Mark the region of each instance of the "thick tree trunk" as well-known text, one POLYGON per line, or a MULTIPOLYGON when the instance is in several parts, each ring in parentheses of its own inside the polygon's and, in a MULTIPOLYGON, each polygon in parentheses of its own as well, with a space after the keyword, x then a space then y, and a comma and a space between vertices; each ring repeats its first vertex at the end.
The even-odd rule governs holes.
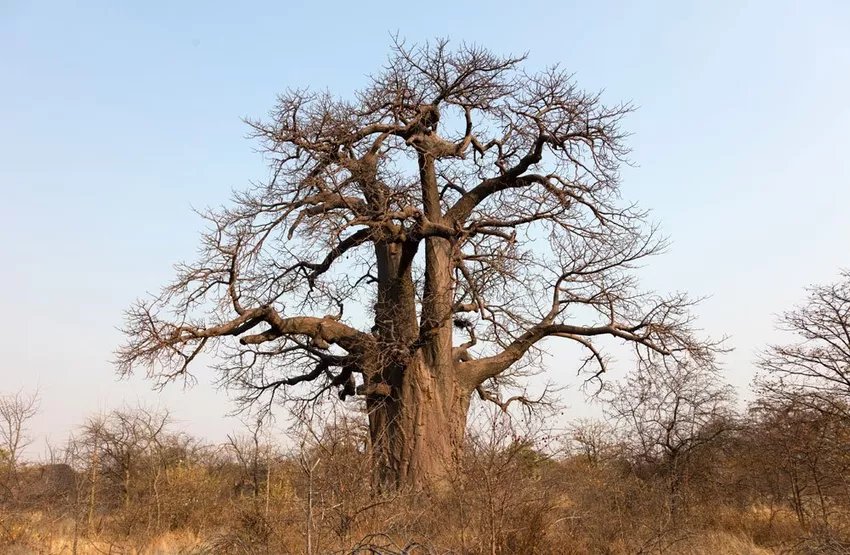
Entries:
POLYGON ((436 376, 420 357, 406 368, 401 388, 387 396, 372 394, 367 401, 376 482, 380 488, 386 490, 408 487, 419 489, 445 487, 451 478, 457 463, 464 436, 471 392, 455 380, 453 376, 436 376))

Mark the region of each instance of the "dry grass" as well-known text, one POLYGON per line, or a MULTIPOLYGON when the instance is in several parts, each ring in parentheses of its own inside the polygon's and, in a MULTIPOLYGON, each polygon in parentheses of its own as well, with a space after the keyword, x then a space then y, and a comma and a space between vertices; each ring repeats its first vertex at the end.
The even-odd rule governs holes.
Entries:
POLYGON ((690 536, 672 547, 667 553, 679 553, 683 555, 773 555, 771 550, 760 547, 747 537, 734 535, 726 532, 709 532, 690 536))
MULTIPOLYGON (((850 554, 850 509, 843 488, 817 490, 806 482, 794 507, 784 474, 768 475, 774 467, 751 462, 744 443, 724 447, 723 456, 706 454, 706 464, 677 489, 675 503, 663 468, 631 463, 614 453, 598 459, 579 455, 545 456, 533 443, 512 433, 495 437, 472 437, 451 487, 437 496, 403 492, 384 496, 371 488, 368 456, 350 439, 358 434, 339 426, 299 452, 273 459, 252 491, 243 489, 247 469, 202 449, 170 459, 136 458, 129 494, 121 487, 127 476, 101 472, 94 506, 91 501, 88 469, 83 466, 77 490, 63 495, 27 495, 36 490, 23 472, 14 498, 0 503, 0 555, 254 555, 307 554, 306 531, 310 526, 311 555, 586 555, 843 555, 850 554), (299 461, 317 459, 322 454, 310 481, 299 461), (307 519, 307 498, 312 489, 312 519, 307 519)), ((821 485, 841 484, 819 475, 821 485)))

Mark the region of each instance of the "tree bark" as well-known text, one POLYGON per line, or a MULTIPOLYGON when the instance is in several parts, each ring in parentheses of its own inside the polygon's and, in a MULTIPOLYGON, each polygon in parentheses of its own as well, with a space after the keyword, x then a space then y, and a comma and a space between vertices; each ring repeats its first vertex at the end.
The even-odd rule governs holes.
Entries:
POLYGON ((381 489, 389 490, 405 487, 420 489, 428 487, 440 489, 447 485, 456 466, 465 431, 471 391, 450 375, 438 375, 419 358, 406 368, 401 388, 390 395, 371 394, 367 400, 376 481, 381 489))

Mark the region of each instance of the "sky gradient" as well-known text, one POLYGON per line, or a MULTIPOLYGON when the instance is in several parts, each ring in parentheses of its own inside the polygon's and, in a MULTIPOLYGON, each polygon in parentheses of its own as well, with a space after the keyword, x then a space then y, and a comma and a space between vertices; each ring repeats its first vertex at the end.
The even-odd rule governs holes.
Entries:
MULTIPOLYGON (((188 392, 176 386, 155 394, 142 378, 118 382, 109 360, 121 339, 122 312, 137 297, 171 280, 173 263, 193 256, 202 222, 191 210, 225 202, 231 191, 267 174, 240 118, 263 116, 283 89, 308 86, 348 96, 384 63, 393 32, 416 42, 437 37, 476 42, 503 54, 528 52, 530 69, 560 62, 584 89, 603 90, 606 102, 632 101, 639 109, 625 120, 635 165, 623 171, 623 196, 651 209, 673 247, 642 271, 647 287, 711 296, 698 309, 700 326, 713 336, 728 334, 734 351, 723 359, 728 380, 747 393, 755 350, 780 337, 773 329, 774 315, 802 299, 804 285, 836 279, 839 269, 850 265, 850 2, 759 2, 430 2, 426 6, 397 2, 294 4, 279 2, 33 2, 0 0, 0 392, 40 388, 43 409, 33 425, 35 457, 44 451, 44 439, 59 443, 87 414, 138 401, 170 407, 184 428, 216 441, 238 424, 223 417, 233 406, 209 385, 211 373, 196 367, 199 385, 188 392)), ((570 363, 552 346, 551 371, 566 382, 574 378, 570 363)), ((567 397, 580 415, 581 395, 567 397)))

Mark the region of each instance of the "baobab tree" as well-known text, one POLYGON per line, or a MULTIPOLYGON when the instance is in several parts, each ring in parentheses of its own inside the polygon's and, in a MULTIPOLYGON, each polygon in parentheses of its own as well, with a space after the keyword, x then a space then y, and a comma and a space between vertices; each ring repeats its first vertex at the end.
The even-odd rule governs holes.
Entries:
POLYGON ((661 250, 665 243, 642 210, 620 200, 618 169, 628 154, 620 124, 630 105, 605 106, 598 95, 579 90, 569 75, 555 67, 535 74, 523 70, 523 57, 502 57, 474 45, 450 49, 446 41, 411 47, 395 40, 388 62, 351 100, 297 89, 282 94, 267 120, 247 122, 271 164, 269 180, 234 194, 232 205, 203 213, 209 224, 198 261, 178 266, 178 278, 154 298, 142 300, 129 311, 125 330, 128 340, 118 353, 119 372, 127 375, 140 366, 159 384, 186 377, 199 353, 215 350, 223 383, 241 389, 245 403, 282 398, 311 402, 334 388, 342 399, 353 396, 365 399, 377 478, 384 487, 423 486, 443 479, 452 468, 465 431, 467 411, 473 398, 505 404, 493 384, 507 372, 536 363, 540 341, 553 336, 580 344, 589 355, 577 365, 603 371, 608 361, 596 338, 606 335, 634 345, 641 357, 711 358, 715 344, 693 334, 690 299, 682 293, 666 297, 642 291, 629 271, 635 263, 661 250))

